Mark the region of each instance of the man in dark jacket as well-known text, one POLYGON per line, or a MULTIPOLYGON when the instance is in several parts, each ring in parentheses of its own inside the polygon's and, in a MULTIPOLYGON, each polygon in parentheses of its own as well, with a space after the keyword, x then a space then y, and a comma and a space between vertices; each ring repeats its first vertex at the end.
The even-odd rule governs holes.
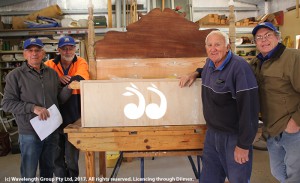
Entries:
POLYGON ((181 78, 179 85, 182 87, 187 85, 189 86, 194 82, 197 77, 202 76, 202 92, 203 112, 208 128, 205 139, 202 159, 203 163, 200 182, 203 183, 223 183, 226 177, 233 183, 249 183, 252 169, 252 143, 258 130, 258 114, 259 110, 258 95, 258 86, 252 71, 248 63, 242 58, 234 54, 230 51, 230 47, 228 35, 220 31, 213 31, 207 35, 205 45, 208 58, 203 69, 199 68, 195 72, 181 78))
POLYGON ((265 22, 257 25, 252 31, 257 49, 260 53, 250 63, 255 73, 258 82, 260 94, 261 112, 262 119, 264 126, 265 133, 268 134, 267 144, 270 160, 271 172, 274 177, 281 182, 290 183, 300 183, 300 123, 300 50, 287 48, 282 44, 280 42, 280 33, 270 22, 265 22))
MULTIPOLYGON (((10 72, 6 77, 6 84, 4 90, 4 96, 1 103, 4 111, 10 112, 15 114, 18 126, 21 156, 21 174, 22 182, 30 182, 35 181, 37 168, 39 165, 40 173, 40 177, 47 182, 53 182, 54 158, 54 153, 58 146, 58 133, 55 131, 43 140, 41 141, 31 125, 30 120, 37 116, 41 120, 46 120, 49 116, 49 112, 47 109, 54 104, 54 105, 58 106, 58 98, 62 88, 59 82, 59 78, 56 72, 43 64, 42 61, 45 55, 43 48, 43 44, 41 40, 34 38, 30 38, 25 41, 23 55, 26 60, 21 67, 19 67, 10 72)), ((69 93, 69 89, 65 89, 69 93)))

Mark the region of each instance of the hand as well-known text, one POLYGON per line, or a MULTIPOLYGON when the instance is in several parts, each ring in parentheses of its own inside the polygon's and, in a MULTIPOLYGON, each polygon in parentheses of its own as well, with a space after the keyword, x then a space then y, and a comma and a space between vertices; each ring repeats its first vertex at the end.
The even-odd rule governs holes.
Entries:
POLYGON ((60 82, 64 84, 65 85, 69 83, 71 78, 71 76, 67 75, 62 76, 60 78, 60 82))
POLYGON ((249 161, 249 150, 243 149, 237 146, 236 145, 234 152, 234 158, 237 163, 242 164, 247 163, 245 162, 249 161))
POLYGON ((181 88, 186 86, 190 87, 194 82, 199 74, 198 72, 195 72, 191 73, 191 74, 180 77, 179 76, 180 82, 179 80, 179 85, 181 88))
POLYGON ((80 89, 80 82, 75 80, 71 82, 68 86, 69 89, 80 89))
POLYGON ((290 119, 285 130, 285 132, 290 133, 297 133, 298 132, 300 128, 292 118, 290 118, 290 119))
POLYGON ((38 115, 39 120, 45 120, 50 117, 50 113, 49 112, 46 108, 38 106, 34 106, 34 112, 37 116, 38 115))

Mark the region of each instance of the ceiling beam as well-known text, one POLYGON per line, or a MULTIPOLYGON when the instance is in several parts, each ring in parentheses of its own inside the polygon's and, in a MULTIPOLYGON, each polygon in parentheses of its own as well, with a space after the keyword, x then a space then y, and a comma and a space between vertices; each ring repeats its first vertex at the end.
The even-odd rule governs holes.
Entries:
POLYGON ((7 6, 19 3, 27 2, 29 0, 1 0, 0 3, 0 7, 5 6, 7 6))
MULTIPOLYGON (((229 11, 229 7, 194 7, 193 10, 194 8, 194 12, 210 11, 229 11)), ((257 7, 234 7, 234 10, 237 11, 257 11, 260 9, 257 7)))
POLYGON ((240 2, 246 4, 254 5, 258 5, 259 3, 260 2, 265 0, 233 0, 236 2, 240 2))

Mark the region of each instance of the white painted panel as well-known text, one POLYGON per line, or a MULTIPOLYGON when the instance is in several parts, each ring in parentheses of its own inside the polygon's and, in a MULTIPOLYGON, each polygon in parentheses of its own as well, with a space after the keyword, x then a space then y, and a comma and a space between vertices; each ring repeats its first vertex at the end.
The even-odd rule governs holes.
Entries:
POLYGON ((147 126, 170 125, 180 125, 205 124, 202 112, 201 89, 201 80, 197 80, 191 87, 180 88, 178 85, 179 81, 178 79, 146 79, 134 80, 131 79, 127 80, 120 80, 116 81, 110 80, 105 80, 81 81, 81 91, 82 127, 104 127, 127 126, 147 126))

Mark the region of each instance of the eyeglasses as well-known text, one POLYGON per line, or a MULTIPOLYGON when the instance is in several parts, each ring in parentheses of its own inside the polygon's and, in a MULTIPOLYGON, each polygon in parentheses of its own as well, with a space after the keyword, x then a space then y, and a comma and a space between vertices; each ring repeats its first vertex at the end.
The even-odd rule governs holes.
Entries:
POLYGON ((264 39, 268 40, 273 36, 275 36, 273 32, 269 32, 264 35, 259 35, 255 37, 255 41, 259 42, 257 41, 263 41, 264 39))
POLYGON ((72 47, 64 47, 60 48, 61 50, 66 52, 67 51, 71 51, 75 50, 75 46, 70 46, 72 47))

